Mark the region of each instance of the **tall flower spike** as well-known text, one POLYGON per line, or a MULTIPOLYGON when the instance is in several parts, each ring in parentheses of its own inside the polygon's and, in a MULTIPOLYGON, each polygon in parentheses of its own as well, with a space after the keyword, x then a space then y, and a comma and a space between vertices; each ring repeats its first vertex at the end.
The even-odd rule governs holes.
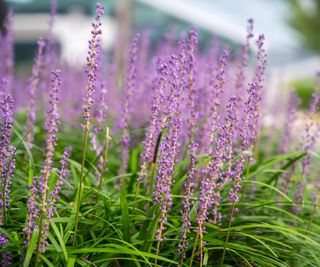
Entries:
POLYGON ((14 148, 10 146, 11 131, 13 124, 13 100, 11 95, 4 95, 0 103, 0 157, 0 226, 4 223, 3 219, 4 219, 8 205, 9 196, 11 184, 11 180, 14 167, 14 160, 15 152, 14 148))
POLYGON ((231 160, 234 134, 234 130, 236 122, 235 111, 237 98, 234 96, 230 98, 227 108, 227 116, 224 124, 218 123, 216 130, 216 136, 212 139, 212 143, 210 145, 212 149, 210 154, 211 160, 207 167, 206 173, 201 183, 200 189, 198 213, 196 221, 202 229, 202 233, 205 232, 204 224, 208 218, 209 213, 208 210, 214 205, 212 204, 218 205, 217 201, 221 201, 217 193, 218 187, 225 184, 230 179, 230 169, 226 174, 223 168, 222 164, 227 161, 230 167, 232 159, 231 160))
POLYGON ((240 184, 242 179, 243 171, 245 166, 246 156, 249 160, 253 160, 252 154, 253 148, 255 142, 257 137, 258 125, 260 113, 260 107, 263 84, 264 74, 266 63, 266 54, 263 46, 264 44, 264 36, 260 35, 257 40, 258 52, 258 61, 253 82, 249 83, 249 86, 247 90, 248 97, 245 103, 244 109, 245 117, 242 126, 239 123, 237 126, 239 130, 241 142, 241 151, 239 156, 234 165, 233 175, 234 179, 234 184, 229 193, 229 198, 233 205, 240 200, 238 194, 240 190, 241 186, 240 184))
POLYGON ((246 41, 242 49, 241 56, 238 68, 238 71, 236 75, 235 88, 235 93, 238 99, 238 103, 240 104, 242 100, 242 96, 244 92, 245 82, 246 81, 245 68, 247 67, 249 59, 250 46, 250 42, 254 35, 253 34, 253 19, 249 19, 247 22, 247 32, 246 41))
POLYGON ((260 115, 260 106, 262 98, 262 94, 264 75, 266 63, 266 54, 263 46, 264 44, 264 36, 260 34, 257 41, 258 51, 258 56, 257 54, 258 61, 253 82, 249 83, 249 86, 247 90, 248 97, 246 101, 244 109, 245 113, 244 124, 243 126, 244 128, 242 132, 242 145, 244 150, 249 154, 249 158, 252 159, 252 152, 254 143, 257 137, 258 130, 258 126, 260 115))
POLYGON ((157 174, 155 178, 155 185, 153 195, 153 201, 160 206, 160 225, 156 232, 156 238, 158 241, 158 246, 157 253, 159 250, 160 242, 164 240, 163 233, 166 229, 167 215, 171 208, 172 204, 171 186, 173 182, 172 177, 177 156, 180 145, 179 139, 181 132, 182 121, 181 118, 180 102, 181 92, 181 81, 179 75, 181 72, 181 62, 179 58, 175 56, 172 56, 169 62, 169 74, 171 79, 170 90, 167 101, 169 102, 169 115, 167 127, 168 131, 166 136, 163 137, 160 144, 160 156, 158 161, 157 174))
POLYGON ((189 137, 190 141, 194 135, 196 131, 197 117, 198 117, 196 103, 196 91, 195 78, 196 70, 195 70, 198 41, 198 36, 197 31, 193 30, 189 32, 188 37, 188 59, 186 63, 187 73, 187 79, 188 101, 188 108, 190 112, 189 119, 189 128, 190 130, 189 137))
POLYGON ((219 59, 219 63, 215 70, 212 68, 212 74, 215 73, 209 83, 209 88, 208 88, 210 96, 209 100, 210 108, 207 121, 205 122, 204 129, 205 133, 204 140, 202 140, 202 144, 204 144, 206 148, 206 153, 210 154, 212 149, 211 145, 209 145, 213 143, 214 134, 216 130, 217 126, 217 122, 219 121, 219 109, 221 102, 221 97, 223 93, 224 89, 225 79, 225 74, 229 58, 229 52, 226 47, 222 52, 219 59))
POLYGON ((165 89, 167 85, 168 65, 160 58, 158 58, 157 63, 157 71, 156 76, 152 84, 152 88, 154 92, 154 96, 152 105, 151 110, 151 114, 150 123, 144 142, 144 149, 142 155, 142 161, 140 173, 138 178, 138 182, 141 183, 145 178, 147 174, 147 164, 153 163, 156 144, 157 139, 162 129, 160 128, 161 112, 161 106, 163 102, 164 94, 165 89))
POLYGON ((99 36, 102 34, 101 28, 102 24, 102 18, 104 14, 104 8, 102 4, 98 3, 96 5, 96 14, 95 21, 92 23, 91 40, 89 40, 89 50, 87 58, 87 80, 86 95, 84 99, 83 109, 84 111, 83 117, 84 119, 84 134, 83 141, 82 162, 80 171, 79 184, 78 189, 76 195, 76 211, 74 219, 74 227, 73 246, 75 246, 77 241, 78 222, 80 210, 82 190, 84 179, 84 166, 86 157, 90 126, 91 110, 93 102, 93 94, 95 90, 98 71, 98 65, 99 61, 98 54, 101 50, 101 40, 99 36))
POLYGON ((129 60, 127 68, 126 79, 124 87, 124 93, 122 105, 122 111, 119 124, 120 123, 119 127, 122 131, 122 136, 120 142, 120 149, 121 159, 120 174, 124 174, 126 172, 128 163, 129 153, 129 148, 130 140, 129 129, 131 109, 131 100, 134 92, 133 91, 135 86, 136 80, 137 71, 136 64, 137 61, 138 45, 140 37, 138 33, 133 39, 130 46, 129 51, 129 60))
POLYGON ((57 13, 57 9, 58 5, 57 0, 51 0, 50 11, 50 16, 48 32, 47 37, 48 35, 48 45, 49 49, 52 49, 53 41, 53 29, 56 18, 57 13))
POLYGON ((57 103, 58 105, 58 94, 61 84, 61 70, 51 70, 51 89, 49 103, 49 108, 47 117, 45 125, 46 135, 47 133, 46 144, 46 149, 47 149, 45 161, 41 171, 40 180, 40 193, 46 197, 45 195, 48 189, 48 184, 52 167, 54 153, 57 142, 57 136, 59 121, 58 108, 57 103))
POLYGON ((39 208, 40 206, 39 215, 39 234, 37 246, 37 256, 36 261, 40 260, 39 259, 39 255, 43 250, 42 237, 45 225, 46 218, 48 215, 49 190, 49 186, 50 176, 52 171, 53 159, 54 154, 57 143, 57 136, 59 120, 58 110, 57 106, 58 102, 58 95, 61 84, 61 70, 51 70, 51 88, 49 98, 49 108, 45 125, 46 135, 47 133, 46 142, 46 154, 45 161, 42 167, 40 175, 39 188, 39 195, 41 198, 39 208))
POLYGON ((26 142, 29 143, 29 146, 31 149, 34 136, 34 126, 36 118, 36 96, 37 92, 39 89, 41 70, 41 68, 43 64, 43 56, 45 45, 45 41, 41 38, 40 38, 37 43, 38 48, 37 51, 34 64, 32 70, 32 74, 29 80, 29 91, 28 89, 29 97, 28 110, 26 126, 26 142))
POLYGON ((195 60, 197 51, 198 41, 198 36, 196 31, 193 30, 188 33, 188 59, 186 63, 187 81, 188 107, 190 113, 188 119, 189 164, 187 179, 184 183, 184 197, 182 201, 183 207, 181 214, 183 224, 181 234, 182 241, 179 245, 178 252, 182 254, 182 258, 185 258, 185 250, 188 246, 187 237, 187 233, 191 227, 190 210, 193 203, 190 200, 193 194, 195 184, 194 184, 196 172, 196 151, 198 147, 198 143, 195 141, 196 127, 198 116, 196 102, 196 94, 197 94, 195 82, 195 73, 196 75, 195 66, 195 60))
POLYGON ((84 127, 86 131, 89 131, 90 127, 91 108, 93 103, 93 94, 96 89, 96 80, 98 68, 98 64, 97 60, 98 54, 100 50, 101 45, 101 41, 100 36, 102 33, 101 29, 102 23, 101 21, 104 14, 104 9, 103 5, 98 3, 96 6, 96 10, 97 14, 95 20, 92 24, 92 30, 91 32, 92 36, 90 41, 89 39, 89 49, 87 59, 87 68, 86 72, 88 81, 86 89, 86 95, 84 99, 83 109, 84 113, 83 115, 84 121, 84 127))
MULTIPOLYGON (((236 116, 239 118, 242 118, 246 116, 245 112, 243 115, 244 103, 244 99, 247 81, 246 70, 247 67, 249 62, 250 50, 250 44, 251 40, 254 36, 253 31, 254 22, 252 18, 247 21, 247 34, 245 43, 242 48, 242 49, 235 79, 235 95, 237 98, 236 116)), ((242 123, 242 119, 238 119, 238 123, 242 123)), ((242 133, 238 132, 237 134, 239 135, 242 133)), ((237 126, 238 129, 240 129, 240 126, 237 126)))
POLYGON ((218 207, 220 206, 221 198, 221 193, 226 184, 230 182, 234 176, 234 168, 233 164, 235 148, 237 141, 237 136, 235 135, 237 122, 236 112, 237 104, 237 96, 232 96, 229 100, 227 107, 227 115, 225 119, 225 124, 221 127, 223 143, 225 148, 222 152, 222 160, 226 163, 225 170, 223 166, 220 170, 221 174, 214 197, 213 210, 212 212, 214 217, 212 222, 215 224, 221 219, 222 215, 218 211, 218 207))
POLYGON ((56 20, 58 4, 57 0, 51 0, 50 9, 50 17, 48 26, 47 39, 48 41, 45 61, 46 61, 47 72, 46 73, 48 77, 49 73, 50 75, 49 70, 54 67, 55 64, 58 59, 58 54, 55 46, 53 33, 55 21, 56 20))

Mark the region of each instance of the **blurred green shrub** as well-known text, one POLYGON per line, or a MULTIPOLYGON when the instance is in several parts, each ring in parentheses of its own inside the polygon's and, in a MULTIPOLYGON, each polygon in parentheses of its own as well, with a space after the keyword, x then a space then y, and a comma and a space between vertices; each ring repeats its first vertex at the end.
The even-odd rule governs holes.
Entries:
POLYGON ((293 81, 290 85, 290 88, 295 88, 296 91, 301 100, 300 108, 302 109, 306 109, 308 108, 311 101, 312 95, 315 89, 315 79, 311 78, 307 78, 305 79, 293 81))

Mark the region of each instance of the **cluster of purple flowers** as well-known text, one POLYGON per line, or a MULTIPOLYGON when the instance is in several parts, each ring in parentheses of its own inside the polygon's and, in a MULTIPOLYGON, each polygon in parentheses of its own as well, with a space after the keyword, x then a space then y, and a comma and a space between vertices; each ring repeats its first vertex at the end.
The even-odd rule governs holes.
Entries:
MULTIPOLYGON (((177 248, 183 262, 189 246, 190 232, 194 231, 199 240, 200 260, 202 265, 203 257, 204 238, 207 222, 218 226, 222 220, 231 221, 237 210, 236 205, 240 200, 240 194, 245 168, 255 161, 255 147, 261 127, 261 111, 266 61, 263 34, 256 39, 257 57, 252 78, 248 73, 250 43, 253 38, 253 20, 248 21, 246 41, 241 50, 232 62, 229 49, 214 41, 209 53, 201 51, 198 46, 198 32, 192 29, 176 43, 171 35, 151 55, 149 32, 134 37, 129 48, 124 74, 111 61, 106 78, 101 37, 102 19, 105 7, 97 3, 96 10, 97 14, 93 23, 84 74, 67 65, 57 69, 52 67, 59 65, 57 52, 53 44, 52 31, 56 14, 57 2, 53 0, 50 24, 47 40, 39 39, 35 60, 28 86, 29 104, 24 138, 31 148, 34 141, 34 129, 38 105, 36 97, 39 93, 48 93, 49 103, 45 125, 46 139, 46 152, 40 173, 31 180, 27 205, 28 215, 25 231, 27 247, 35 229, 39 230, 37 253, 43 253, 48 245, 47 238, 50 224, 57 210, 56 206, 64 180, 68 175, 68 161, 71 151, 70 146, 65 149, 60 162, 60 168, 56 173, 58 177, 53 189, 49 189, 50 180, 54 171, 54 160, 57 144, 57 136, 59 123, 58 104, 64 111, 64 119, 68 118, 65 102, 58 103, 58 99, 73 88, 83 88, 82 92, 73 95, 72 109, 74 114, 80 114, 82 101, 83 127, 85 131, 83 154, 75 218, 75 245, 85 166, 87 139, 98 159, 96 176, 100 187, 107 168, 107 153, 109 141, 109 122, 116 126, 113 131, 119 133, 120 160, 118 185, 123 185, 122 178, 129 168, 130 150, 132 143, 141 141, 142 135, 132 136, 132 130, 144 127, 149 117, 149 122, 144 139, 137 185, 137 193, 142 189, 152 192, 152 202, 159 207, 159 219, 155 236, 158 254, 161 242, 166 239, 168 218, 174 204, 173 187, 175 183, 176 166, 180 159, 188 159, 185 178, 181 184, 181 240, 177 248), (224 201, 231 204, 231 216, 221 213, 221 205, 224 201), (205 159, 203 166, 198 166, 201 155, 205 159), (48 92, 42 90, 46 83, 50 83, 48 92), (118 82, 119 77, 125 77, 123 83, 118 82), (150 106, 148 114, 144 106, 150 106)), ((12 31, 9 26, 7 36, 0 39, 0 48, 9 52, 1 54, 0 79, 1 101, 0 108, 0 225, 5 224, 6 212, 9 206, 9 196, 15 164, 15 149, 10 143, 13 120, 13 98, 7 93, 13 90, 12 60, 12 31)), ((301 179, 297 182, 294 199, 295 211, 299 212, 302 205, 306 180, 310 173, 311 155, 320 126, 314 120, 319 106, 320 94, 314 94, 309 113, 310 120, 306 125, 302 148, 307 154, 302 163, 301 179)), ((290 145, 293 138, 292 126, 297 117, 298 97, 292 92, 287 109, 288 114, 279 151, 285 153, 290 151, 290 145)), ((286 193, 293 174, 289 172, 282 177, 281 189, 286 193)), ((0 244, 5 246, 10 241, 1 233, 0 244)), ((10 253, 4 253, 2 263, 10 262, 10 253)), ((195 241, 194 250, 199 245, 195 241)), ((10 25, 11 14, 8 21, 10 25)))

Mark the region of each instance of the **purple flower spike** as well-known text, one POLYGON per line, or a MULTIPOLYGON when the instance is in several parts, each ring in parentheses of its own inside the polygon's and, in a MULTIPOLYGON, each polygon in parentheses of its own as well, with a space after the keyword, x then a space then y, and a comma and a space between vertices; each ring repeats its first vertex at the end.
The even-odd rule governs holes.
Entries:
POLYGON ((217 127, 217 123, 219 120, 219 108, 221 103, 220 100, 222 95, 224 91, 225 78, 225 74, 229 58, 229 51, 225 48, 222 52, 220 57, 218 66, 213 70, 212 68, 212 74, 215 73, 210 80, 209 84, 209 88, 208 88, 210 96, 209 105, 210 107, 207 121, 205 122, 204 129, 204 136, 202 142, 204 144, 206 153, 210 154, 212 149, 210 145, 207 145, 213 143, 214 132, 216 131, 217 127))
MULTIPOLYGON (((49 98, 49 108, 45 125, 46 135, 47 133, 46 144, 46 154, 44 163, 42 167, 39 179, 39 184, 37 184, 37 177, 34 177, 30 189, 29 188, 30 193, 28 201, 28 214, 27 225, 25 230, 26 236, 26 240, 25 245, 28 245, 33 231, 39 227, 38 224, 43 226, 40 230, 42 236, 46 230, 46 226, 45 222, 50 204, 52 202, 49 196, 49 182, 52 169, 54 152, 57 144, 57 135, 59 122, 58 107, 57 108, 58 100, 58 95, 61 85, 61 70, 51 70, 51 88, 49 98)), ((40 242, 40 247, 37 248, 39 252, 43 252, 44 250, 45 241, 41 237, 40 242)))
POLYGON ((124 94, 123 98, 121 118, 120 117, 119 127, 122 131, 122 136, 120 142, 120 150, 121 148, 120 155, 121 161, 120 174, 124 174, 127 170, 128 161, 129 155, 129 148, 130 140, 129 129, 131 109, 131 101, 134 91, 133 91, 135 86, 137 73, 136 62, 137 62, 138 44, 140 39, 140 35, 138 33, 133 39, 130 46, 129 51, 129 59, 126 76, 126 80, 124 88, 124 94))
POLYGON ((11 95, 4 95, 0 103, 0 225, 4 224, 3 223, 4 217, 9 204, 9 196, 11 184, 11 180, 13 175, 13 171, 15 167, 15 150, 10 144, 11 135, 11 131, 13 124, 13 100, 11 95))
POLYGON ((32 74, 29 80, 29 98, 27 119, 25 131, 26 131, 26 142, 29 143, 29 146, 31 149, 34 136, 34 126, 36 118, 36 94, 38 93, 40 81, 41 69, 43 65, 43 58, 44 54, 45 42, 42 38, 40 38, 37 43, 38 48, 37 51, 34 64, 32 70, 32 74))
POLYGON ((182 124, 181 115, 180 99, 182 91, 180 76, 181 72, 181 62, 179 57, 172 56, 169 62, 169 74, 171 79, 170 88, 170 93, 167 100, 169 106, 166 127, 167 125, 167 134, 162 139, 160 145, 160 156, 158 160, 157 174, 155 178, 155 184, 153 194, 153 201, 160 207, 160 225, 156 232, 155 238, 160 242, 164 240, 163 233, 166 229, 167 215, 171 209, 172 203, 171 186, 173 182, 172 178, 180 144, 180 137, 182 124))
POLYGON ((101 49, 101 41, 100 36, 102 33, 101 29, 102 23, 101 21, 104 14, 104 5, 97 3, 96 8, 96 14, 95 21, 92 23, 91 38, 89 41, 89 49, 87 57, 87 67, 86 72, 88 81, 86 89, 86 95, 84 99, 83 110, 84 113, 83 116, 85 122, 83 126, 86 131, 89 131, 90 127, 91 110, 93 102, 93 95, 96 89, 96 81, 98 69, 99 68, 98 63, 98 54, 101 49))
POLYGON ((152 88, 154 92, 154 96, 152 105, 151 109, 151 113, 150 124, 144 142, 144 149, 142 155, 142 161, 140 173, 138 178, 138 182, 142 182, 145 178, 147 174, 147 164, 153 163, 156 144, 157 139, 161 131, 162 131, 160 123, 161 117, 161 106, 163 102, 164 94, 167 84, 168 67, 166 63, 160 58, 158 58, 157 63, 157 71, 155 79, 153 81, 152 88))
POLYGON ((197 119, 198 117, 196 103, 196 93, 197 95, 196 89, 195 78, 196 72, 195 68, 196 62, 196 58, 198 46, 198 33, 194 30, 193 30, 189 32, 188 37, 188 56, 186 64, 187 79, 188 101, 188 108, 190 112, 189 119, 189 137, 190 141, 191 139, 195 134, 196 130, 197 119))
POLYGON ((191 220, 189 214, 193 203, 191 200, 193 193, 195 185, 196 167, 197 158, 196 157, 196 151, 198 147, 198 144, 195 140, 196 128, 198 116, 198 111, 196 99, 197 95, 195 80, 196 70, 195 70, 198 41, 198 35, 196 31, 193 30, 188 33, 188 42, 187 61, 185 62, 187 85, 186 83, 187 90, 188 100, 187 104, 189 112, 188 123, 188 127, 189 157, 189 167, 187 176, 187 179, 184 184, 184 197, 182 201, 183 207, 181 214, 183 224, 181 234, 182 241, 179 245, 178 252, 182 253, 181 257, 185 258, 185 250, 188 246, 187 237, 187 233, 191 227, 191 220))
POLYGON ((250 46, 250 42, 254 35, 253 34, 253 23, 254 25, 253 19, 249 19, 247 22, 247 32, 246 41, 243 47, 237 73, 236 76, 235 89, 235 93, 238 99, 238 108, 237 112, 239 112, 241 107, 242 101, 242 97, 244 93, 245 89, 245 85, 246 77, 245 70, 248 64, 249 58, 250 46))
POLYGON ((49 108, 47 117, 45 125, 46 135, 47 133, 46 146, 47 150, 46 154, 46 158, 43 166, 42 167, 40 178, 40 184, 39 186, 41 194, 45 194, 46 191, 47 193, 49 180, 52 168, 53 160, 54 153, 57 142, 57 136, 59 121, 58 109, 57 105, 58 103, 58 94, 60 89, 61 83, 61 70, 51 70, 51 87, 49 103, 50 107, 49 108))

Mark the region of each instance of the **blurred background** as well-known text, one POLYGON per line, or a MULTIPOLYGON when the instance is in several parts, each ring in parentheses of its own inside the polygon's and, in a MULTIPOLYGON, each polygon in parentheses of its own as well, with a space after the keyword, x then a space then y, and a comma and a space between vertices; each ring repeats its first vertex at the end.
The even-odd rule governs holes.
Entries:
MULTIPOLYGON (((121 65, 122 56, 126 53, 128 43, 133 33, 147 30, 150 34, 151 46, 167 35, 178 35, 195 26, 199 31, 201 49, 208 47, 213 37, 228 45, 235 50, 245 41, 246 20, 253 17, 255 24, 255 33, 265 33, 268 58, 268 95, 271 100, 276 96, 278 88, 286 88, 295 87, 302 98, 307 102, 314 87, 314 75, 320 68, 320 0, 248 0, 244 1, 234 0, 100 0, 106 6, 106 14, 103 25, 103 44, 110 57, 112 49, 116 44, 118 53, 117 59, 121 65)), ((58 0, 58 13, 54 28, 53 35, 61 53, 62 60, 74 66, 78 66, 84 63, 90 31, 90 23, 94 14, 96 1, 82 0, 58 0)), ((0 7, 1 25, 5 14, 5 10, 10 7, 14 10, 14 28, 16 69, 22 73, 25 68, 32 64, 36 41, 41 36, 47 36, 50 8, 50 0, 0 0, 0 7)), ((1 26, 1 32, 6 31, 1 26)))

